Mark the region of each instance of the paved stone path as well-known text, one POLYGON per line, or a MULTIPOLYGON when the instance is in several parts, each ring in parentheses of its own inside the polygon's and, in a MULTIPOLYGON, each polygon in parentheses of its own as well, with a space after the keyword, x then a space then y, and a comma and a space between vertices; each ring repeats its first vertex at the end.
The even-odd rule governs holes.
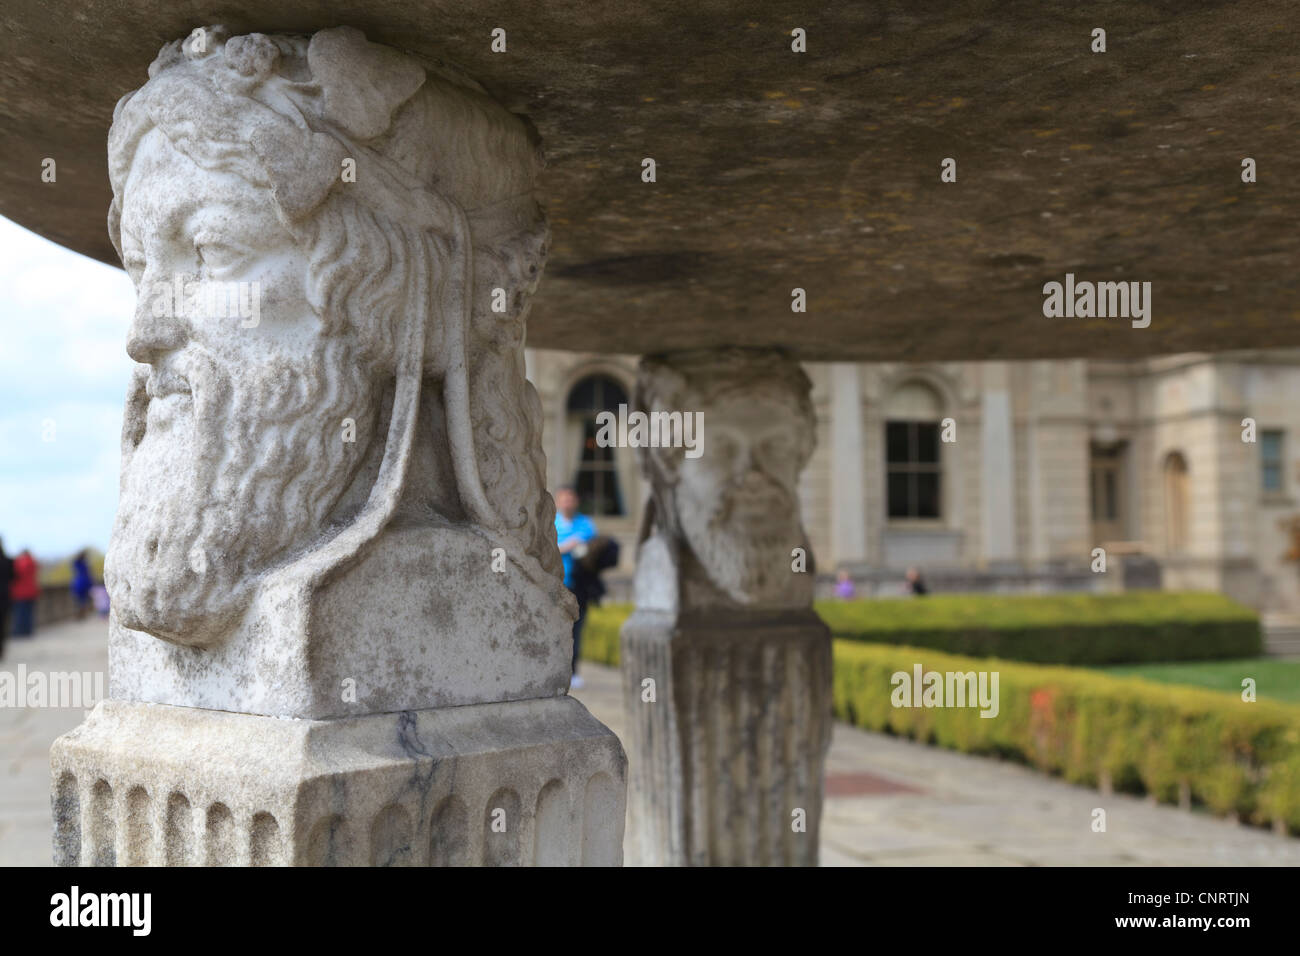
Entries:
MULTIPOLYGON (((1103 796, 1095 790, 1074 786, 1019 765, 940 749, 835 723, 827 768, 827 799, 823 816, 821 857, 823 865, 941 865, 966 866, 1067 865, 1300 865, 1300 839, 1281 837, 1263 829, 1238 825, 1203 813, 1152 804, 1142 798, 1124 795, 1103 796), (1092 810, 1106 809, 1107 833, 1092 833, 1092 810)), ((587 686, 573 694, 620 737, 625 726, 617 671, 584 662, 581 669, 587 686)))
MULTIPOLYGON (((828 764, 827 799, 822 832, 822 858, 824 865, 1300 865, 1300 840, 1123 795, 1103 797, 1095 791, 1070 785, 1017 765, 945 751, 836 724, 828 764), (1092 810, 1098 806, 1107 810, 1107 833, 1091 832, 1092 810)), ((81 709, 0 708, 0 865, 44 865, 50 862, 50 826, 48 749, 53 739, 82 721, 81 709)), ((96 619, 47 628, 33 640, 9 641, 0 669, 14 674, 21 662, 31 671, 104 671, 107 663, 105 624, 96 619)), ((617 671, 584 663, 587 686, 575 694, 616 733, 622 732, 623 716, 617 671)))
MULTIPOLYGON (((49 749, 55 738, 79 725, 87 711, 80 709, 34 708, 5 708, 0 708, 0 865, 51 865, 52 843, 51 830, 49 749)), ((85 621, 62 624, 39 630, 33 639, 7 639, 0 670, 18 675, 20 663, 30 671, 63 672, 101 672, 107 674, 107 625, 103 620, 91 617, 85 621)))

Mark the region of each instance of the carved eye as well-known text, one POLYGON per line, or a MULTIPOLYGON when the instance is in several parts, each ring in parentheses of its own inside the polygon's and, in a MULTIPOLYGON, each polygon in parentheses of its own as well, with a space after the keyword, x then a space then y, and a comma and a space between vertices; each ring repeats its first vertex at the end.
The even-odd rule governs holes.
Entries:
POLYGON ((249 251, 240 245, 208 238, 201 234, 195 238, 195 250, 204 271, 210 276, 219 278, 237 269, 245 260, 249 251))
POLYGON ((792 442, 786 436, 782 435, 768 438, 763 442, 760 452, 765 461, 780 463, 792 456, 794 450, 792 442))

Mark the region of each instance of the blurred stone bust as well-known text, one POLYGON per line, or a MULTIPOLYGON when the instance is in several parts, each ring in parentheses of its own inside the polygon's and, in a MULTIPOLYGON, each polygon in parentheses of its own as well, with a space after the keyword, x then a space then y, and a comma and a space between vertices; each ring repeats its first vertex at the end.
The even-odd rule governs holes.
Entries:
POLYGON ((260 590, 277 580, 295 595, 307 594, 373 558, 378 539, 401 537, 415 561, 455 541, 466 555, 503 548, 523 581, 566 610, 540 448, 540 403, 523 374, 524 317, 544 265, 549 228, 532 192, 542 156, 534 130, 467 79, 367 41, 359 31, 344 27, 303 36, 234 35, 212 26, 163 47, 143 87, 119 101, 109 139, 112 238, 139 294, 126 348, 137 365, 126 402, 120 504, 105 570, 117 624, 177 645, 211 648, 245 627, 260 590), (507 312, 491 311, 492 289, 506 290, 507 312), (212 310, 212 301, 240 303, 241 309, 212 310))
POLYGON ((795 549, 809 550, 801 522, 797 488, 799 475, 811 455, 815 438, 809 379, 797 363, 775 350, 730 348, 677 353, 642 360, 637 385, 637 408, 647 411, 703 412, 704 454, 690 459, 681 448, 659 447, 642 450, 642 465, 652 489, 638 565, 638 607, 676 609, 717 605, 752 607, 807 607, 813 592, 813 569, 810 555, 804 572, 795 570, 795 549))

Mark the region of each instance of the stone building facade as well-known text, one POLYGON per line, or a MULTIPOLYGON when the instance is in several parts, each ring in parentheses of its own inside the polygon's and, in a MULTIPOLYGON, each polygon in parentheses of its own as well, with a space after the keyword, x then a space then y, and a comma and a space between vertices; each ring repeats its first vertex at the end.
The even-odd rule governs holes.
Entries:
MULTIPOLYGON (((1222 591, 1264 611, 1300 611, 1300 567, 1291 556, 1293 522, 1300 518, 1300 350, 1170 355, 1152 359, 933 363, 807 364, 817 416, 817 446, 800 484, 804 518, 820 571, 849 568, 863 593, 897 593, 906 568, 917 566, 933 585, 945 590, 1096 590, 1127 585, 1222 591), (1105 547, 1111 572, 1104 578, 1090 571, 1093 548, 1105 547)), ((594 441, 596 412, 632 400, 637 357, 527 350, 528 374, 542 396, 548 484, 575 483, 602 530, 623 540, 620 570, 631 572, 645 487, 631 448, 600 449, 594 441)))

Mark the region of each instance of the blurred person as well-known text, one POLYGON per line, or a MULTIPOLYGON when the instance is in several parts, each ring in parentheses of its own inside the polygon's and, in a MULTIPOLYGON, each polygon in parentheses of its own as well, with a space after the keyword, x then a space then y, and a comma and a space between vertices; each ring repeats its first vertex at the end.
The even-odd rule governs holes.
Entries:
POLYGON ((578 617, 573 626, 573 642, 571 687, 577 689, 584 685, 578 671, 581 635, 584 624, 590 595, 579 561, 585 556, 588 543, 598 535, 593 520, 579 512, 579 498, 573 486, 565 485, 558 488, 555 493, 556 513, 555 524, 559 549, 563 562, 565 587, 573 593, 578 603, 578 617))
POLYGON ((24 549, 13 562, 13 575, 9 590, 13 611, 13 636, 18 637, 28 637, 33 635, 35 627, 35 605, 40 592, 38 580, 38 565, 28 549, 24 549))
POLYGON ((848 571, 846 570, 840 570, 837 575, 837 582, 835 588, 835 593, 837 597, 843 600, 849 600, 854 598, 856 593, 855 586, 848 571))
POLYGON ((76 615, 78 620, 84 619, 90 611, 90 592, 93 584, 87 559, 87 553, 84 549, 76 555, 72 562, 73 575, 71 585, 71 590, 77 605, 77 611, 76 615))
POLYGON ((91 589, 90 594, 94 608, 99 617, 103 618, 107 618, 110 610, 110 599, 106 587, 102 584, 95 584, 91 589))
POLYGON ((906 573, 906 578, 908 586, 912 594, 916 596, 924 595, 928 593, 928 589, 919 571, 916 567, 910 567, 906 573))
POLYGON ((7 635, 10 600, 10 587, 13 571, 13 562, 4 551, 3 542, 0 540, 0 657, 3 657, 4 644, 7 635))

